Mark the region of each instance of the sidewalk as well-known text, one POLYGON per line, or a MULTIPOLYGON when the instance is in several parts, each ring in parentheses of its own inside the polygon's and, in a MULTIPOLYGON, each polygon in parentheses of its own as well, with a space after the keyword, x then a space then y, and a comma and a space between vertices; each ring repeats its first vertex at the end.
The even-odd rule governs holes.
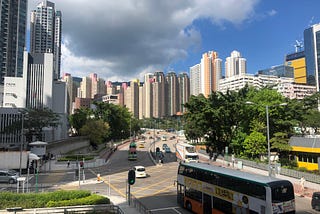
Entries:
MULTIPOLYGON (((304 187, 305 185, 305 188, 303 192, 300 184, 300 180, 295 178, 290 177, 281 175, 276 175, 277 178, 289 180, 293 185, 294 187, 294 191, 296 195, 297 196, 310 198, 311 199, 313 192, 320 191, 320 185, 315 183, 308 182, 306 181, 304 187)), ((246 166, 243 166, 242 171, 244 171, 252 173, 264 175, 268 176, 268 172, 263 170, 246 166)), ((230 162, 225 161, 225 160, 218 159, 215 161, 211 161, 211 164, 237 169, 236 167, 232 167, 230 162)), ((209 162, 209 156, 199 153, 198 153, 200 157, 200 160, 205 162, 209 162)))

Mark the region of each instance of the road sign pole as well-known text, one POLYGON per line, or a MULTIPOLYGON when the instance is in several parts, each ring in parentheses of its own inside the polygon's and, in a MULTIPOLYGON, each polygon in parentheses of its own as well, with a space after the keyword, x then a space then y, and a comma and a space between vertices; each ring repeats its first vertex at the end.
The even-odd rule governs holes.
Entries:
POLYGON ((130 187, 131 185, 129 183, 128 190, 128 203, 130 207, 131 196, 130 189, 130 187))

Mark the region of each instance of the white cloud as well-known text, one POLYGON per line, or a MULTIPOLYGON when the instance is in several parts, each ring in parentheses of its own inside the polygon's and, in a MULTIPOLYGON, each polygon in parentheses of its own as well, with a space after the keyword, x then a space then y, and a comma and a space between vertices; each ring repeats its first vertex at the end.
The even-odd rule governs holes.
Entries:
MULTIPOLYGON (((74 76, 87 76, 91 73, 97 73, 99 77, 113 81, 118 80, 128 81, 134 78, 141 77, 144 73, 153 72, 157 69, 162 70, 177 60, 185 59, 188 55, 188 50, 193 47, 199 47, 201 43, 201 32, 192 26, 195 20, 201 18, 208 18, 215 24, 220 25, 226 21, 238 25, 250 18, 254 12, 254 7, 258 2, 258 0, 177 0, 119 0, 115 1, 97 0, 65 0, 56 2, 56 10, 61 10, 63 19, 63 36, 64 42, 62 52, 62 72, 70 73, 74 76)), ((29 0, 29 10, 34 9, 39 0, 33 1, 29 0)))

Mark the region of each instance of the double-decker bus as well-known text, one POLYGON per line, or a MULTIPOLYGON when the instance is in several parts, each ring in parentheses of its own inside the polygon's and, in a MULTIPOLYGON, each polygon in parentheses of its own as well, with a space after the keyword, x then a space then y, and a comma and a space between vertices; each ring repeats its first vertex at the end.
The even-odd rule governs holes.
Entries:
POLYGON ((129 146, 128 156, 128 160, 137 160, 137 154, 136 147, 137 147, 135 142, 131 142, 129 146))
POLYGON ((276 213, 295 213, 295 202, 293 185, 290 181, 278 179, 277 178, 254 174, 222 167, 210 165, 205 163, 184 163, 180 162, 177 178, 177 200, 180 205, 189 210, 195 213, 202 214, 216 213, 220 214, 225 213, 259 213, 263 214, 276 213))

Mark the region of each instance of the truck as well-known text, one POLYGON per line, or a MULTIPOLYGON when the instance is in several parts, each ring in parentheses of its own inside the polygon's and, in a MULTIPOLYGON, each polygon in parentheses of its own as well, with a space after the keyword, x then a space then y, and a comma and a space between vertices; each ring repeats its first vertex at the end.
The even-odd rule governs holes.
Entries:
POLYGON ((184 142, 178 142, 176 145, 176 157, 178 161, 185 162, 197 162, 199 161, 199 157, 197 153, 196 152, 195 146, 192 145, 188 143, 184 142))
POLYGON ((21 158, 21 168, 24 172, 27 169, 32 160, 37 160, 39 159, 38 156, 37 156, 29 151, 21 151, 23 152, 17 151, 1 151, 0 154, 0 169, 10 169, 19 170, 20 168, 20 156, 21 158))

